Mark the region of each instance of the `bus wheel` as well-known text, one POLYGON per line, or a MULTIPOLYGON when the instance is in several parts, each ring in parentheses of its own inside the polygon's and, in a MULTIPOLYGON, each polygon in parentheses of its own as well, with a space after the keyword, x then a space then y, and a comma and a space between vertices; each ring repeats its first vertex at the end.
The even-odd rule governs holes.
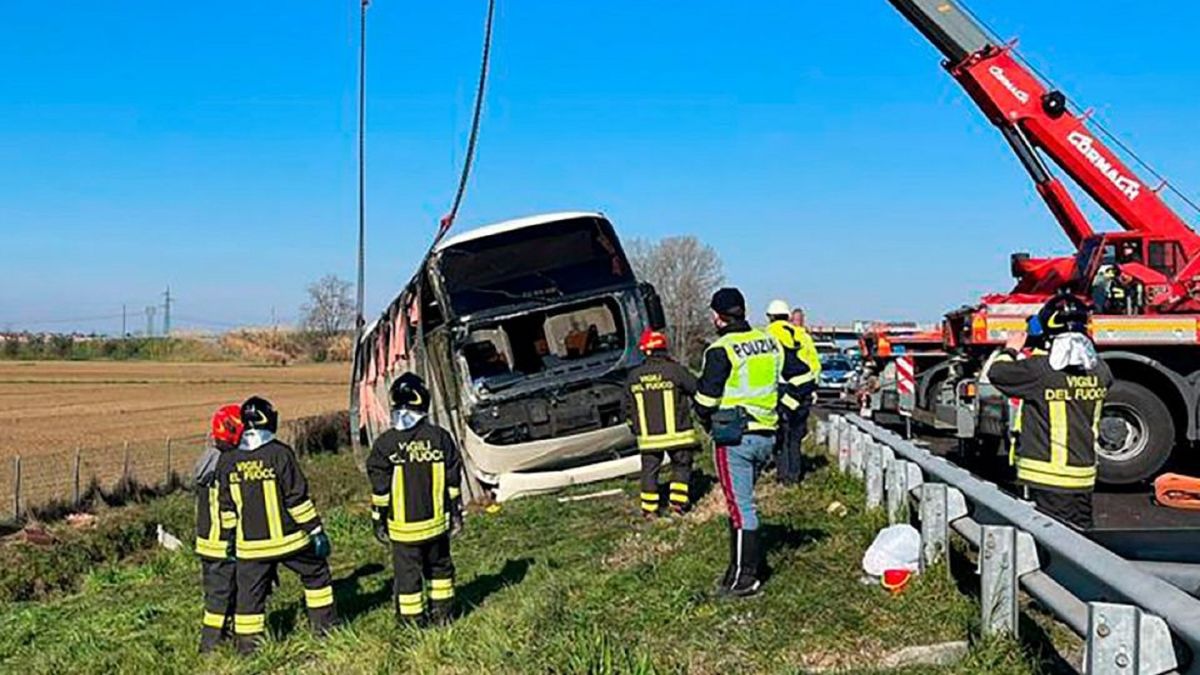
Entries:
POLYGON ((1117 381, 1109 390, 1103 409, 1099 432, 1099 481, 1109 484, 1126 484, 1135 483, 1152 478, 1169 459, 1175 442, 1175 430, 1173 420, 1167 407, 1155 394, 1142 385, 1126 381, 1117 381))

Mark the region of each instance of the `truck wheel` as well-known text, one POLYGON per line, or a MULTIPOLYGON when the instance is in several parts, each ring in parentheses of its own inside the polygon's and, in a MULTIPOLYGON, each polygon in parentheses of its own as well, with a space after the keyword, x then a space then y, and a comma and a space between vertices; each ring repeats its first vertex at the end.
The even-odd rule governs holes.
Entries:
POLYGON ((1099 481, 1109 484, 1125 484, 1136 483, 1153 477, 1169 459, 1175 443, 1175 429, 1173 420, 1167 407, 1155 394, 1142 385, 1127 381, 1117 381, 1109 390, 1103 409, 1099 432, 1099 481))

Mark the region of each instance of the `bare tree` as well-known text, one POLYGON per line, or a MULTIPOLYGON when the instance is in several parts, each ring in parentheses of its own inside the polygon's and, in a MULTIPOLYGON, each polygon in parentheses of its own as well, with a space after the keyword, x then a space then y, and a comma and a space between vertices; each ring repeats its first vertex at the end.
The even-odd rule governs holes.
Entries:
POLYGON ((327 337, 331 337, 350 330, 353 326, 355 317, 354 304, 351 297, 351 284, 330 273, 307 287, 309 301, 301 307, 301 321, 303 329, 327 337))
POLYGON ((664 238, 658 241, 635 239, 626 248, 636 275, 642 280, 654 285, 662 299, 673 354, 681 363, 689 363, 693 354, 697 354, 712 331, 707 304, 712 294, 724 280, 722 261, 715 250, 694 236, 688 235, 664 238))

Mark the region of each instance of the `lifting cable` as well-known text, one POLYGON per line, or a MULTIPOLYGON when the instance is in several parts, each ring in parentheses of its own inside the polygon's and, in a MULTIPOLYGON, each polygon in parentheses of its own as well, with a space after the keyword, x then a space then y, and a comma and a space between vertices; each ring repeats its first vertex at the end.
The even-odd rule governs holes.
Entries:
POLYGON ((482 53, 471 126, 463 165, 454 197, 449 211, 441 218, 438 231, 431 246, 431 251, 451 228, 457 215, 465 194, 473 163, 478 137, 490 58, 495 0, 488 0, 488 5, 484 31, 482 53))
MULTIPOLYGON (((1086 120, 1111 143, 1117 147, 1127 156, 1196 212, 1200 214, 1200 205, 1174 185, 1144 160, 1099 120, 1092 115, 1086 120)), ((1011 52, 1015 58, 1041 79, 1044 85, 1053 90, 1061 91, 1050 78, 1043 73, 1022 54, 1013 48, 1011 52)), ((1005 44, 997 32, 961 1, 958 6, 972 19, 983 28, 990 38, 998 44, 1005 44)), ((1077 115, 1082 117, 1086 108, 1078 104, 1064 93, 1064 98, 1077 115)))

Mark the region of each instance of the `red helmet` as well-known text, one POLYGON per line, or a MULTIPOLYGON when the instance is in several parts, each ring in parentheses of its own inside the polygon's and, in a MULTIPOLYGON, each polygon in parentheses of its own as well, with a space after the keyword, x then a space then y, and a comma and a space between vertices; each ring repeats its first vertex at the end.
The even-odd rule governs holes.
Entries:
POLYGON ((231 404, 220 407, 213 415, 211 432, 214 441, 220 448, 235 448, 240 442, 244 429, 244 425, 241 418, 241 409, 239 405, 231 404))
POLYGON ((647 328, 642 334, 639 341, 639 349, 644 352, 649 352, 659 350, 666 350, 668 346, 667 336, 662 332, 647 328))

